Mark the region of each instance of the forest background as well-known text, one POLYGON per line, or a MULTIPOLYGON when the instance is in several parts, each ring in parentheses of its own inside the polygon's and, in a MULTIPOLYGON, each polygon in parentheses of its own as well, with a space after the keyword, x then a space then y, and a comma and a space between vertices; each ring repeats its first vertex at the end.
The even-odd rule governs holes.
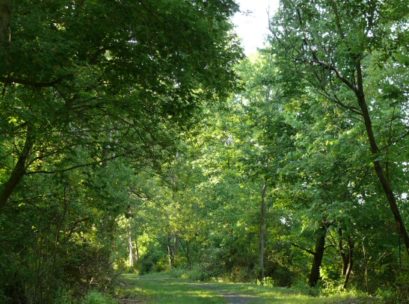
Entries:
POLYGON ((269 25, 270 33, 264 49, 251 59, 245 58, 229 18, 239 9, 233 0, 115 1, 59 0, 52 1, 0 0, 0 303, 56 303, 84 297, 90 290, 111 291, 120 272, 172 271, 194 279, 223 278, 234 281, 250 281, 279 286, 310 286, 319 290, 354 289, 403 303, 408 299, 409 271, 408 201, 409 148, 409 6, 406 0, 359 0, 343 1, 321 0, 282 0, 269 25))

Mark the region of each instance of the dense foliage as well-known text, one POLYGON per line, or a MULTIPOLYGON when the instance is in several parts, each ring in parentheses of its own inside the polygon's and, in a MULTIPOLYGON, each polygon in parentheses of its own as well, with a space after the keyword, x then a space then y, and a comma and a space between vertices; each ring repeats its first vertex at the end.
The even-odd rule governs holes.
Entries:
POLYGON ((120 217, 128 214, 130 206, 138 203, 140 192, 135 186, 136 173, 146 166, 156 170, 174 154, 180 132, 195 121, 196 114, 207 103, 212 103, 227 95, 235 85, 233 67, 241 55, 237 43, 231 33, 228 18, 238 7, 231 1, 17 1, 1 0, 0 5, 0 78, 1 86, 0 121, 0 274, 0 302, 25 303, 54 303, 59 298, 83 295, 90 288, 104 289, 112 285, 116 240, 120 217))
POLYGON ((268 47, 250 59, 243 59, 228 18, 239 8, 232 0, 79 1, 0 1, 0 303, 89 303, 114 301, 101 293, 113 292, 118 274, 124 271, 143 273, 162 271, 201 280, 221 277, 236 281, 252 281, 279 286, 309 286, 328 291, 335 289, 355 289, 385 297, 393 303, 405 303, 409 295, 408 179, 409 39, 409 7, 406 0, 365 1, 283 0, 277 13, 271 20, 268 47))

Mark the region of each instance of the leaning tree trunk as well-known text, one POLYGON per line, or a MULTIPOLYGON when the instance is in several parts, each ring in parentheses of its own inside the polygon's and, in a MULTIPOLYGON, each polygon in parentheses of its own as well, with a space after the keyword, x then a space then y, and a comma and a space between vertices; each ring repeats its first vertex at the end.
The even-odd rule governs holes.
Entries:
POLYGON ((26 163, 29 156, 34 143, 33 133, 32 129, 29 125, 27 128, 25 142, 22 150, 19 155, 17 162, 13 169, 9 178, 1 187, 0 194, 0 209, 4 207, 15 189, 18 185, 22 179, 26 171, 26 163))
POLYGON ((363 117, 371 152, 373 159, 373 163, 376 174, 384 192, 392 212, 400 234, 404 242, 408 255, 409 253, 409 236, 399 210, 397 203, 396 198, 389 180, 386 176, 383 166, 379 158, 380 151, 376 141, 368 108, 365 97, 363 85, 363 81, 362 68, 360 63, 357 63, 356 69, 357 73, 357 87, 355 92, 363 117))
POLYGON ((309 285, 312 287, 316 286, 320 278, 320 270, 324 253, 325 247, 325 242, 326 238, 327 230, 328 229, 326 225, 322 225, 318 230, 317 232, 317 236, 314 253, 313 254, 313 261, 309 277, 309 285))

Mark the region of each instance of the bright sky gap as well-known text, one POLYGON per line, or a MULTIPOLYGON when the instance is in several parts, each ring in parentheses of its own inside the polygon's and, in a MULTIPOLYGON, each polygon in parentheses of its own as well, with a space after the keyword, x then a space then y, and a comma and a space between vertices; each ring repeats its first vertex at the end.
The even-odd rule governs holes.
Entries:
POLYGON ((250 55, 256 52, 258 48, 264 47, 263 46, 268 34, 268 24, 269 16, 272 16, 278 8, 279 0, 238 0, 237 2, 240 6, 240 11, 233 16, 232 20, 235 26, 236 32, 240 38, 246 55, 250 55))

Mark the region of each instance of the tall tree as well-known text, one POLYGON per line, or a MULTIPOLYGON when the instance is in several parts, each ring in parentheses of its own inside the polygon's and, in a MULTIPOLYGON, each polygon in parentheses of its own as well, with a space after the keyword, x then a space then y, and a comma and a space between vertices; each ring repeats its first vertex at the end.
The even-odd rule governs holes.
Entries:
MULTIPOLYGON (((279 62, 291 62, 288 66, 281 65, 284 77, 296 81, 295 77, 302 79, 301 83, 307 87, 313 88, 320 94, 340 107, 353 113, 361 120, 365 128, 373 165, 375 172, 394 217, 399 232, 409 253, 409 236, 398 205, 398 196, 394 191, 390 176, 386 173, 388 162, 384 154, 385 149, 379 145, 381 141, 381 130, 375 130, 382 120, 389 118, 383 113, 378 111, 381 100, 370 90, 369 84, 375 64, 384 64, 388 61, 396 61, 393 54, 400 43, 394 32, 399 33, 402 29, 402 22, 408 17, 408 8, 405 1, 352 1, 340 3, 335 1, 325 0, 310 1, 296 0, 283 0, 281 4, 280 11, 272 23, 271 28, 273 51, 280 58, 279 62), (383 53, 388 48, 384 61, 377 60, 379 53, 383 53), (374 119, 380 120, 374 124, 374 119)), ((389 104, 393 105, 393 100, 389 100, 389 104)))

